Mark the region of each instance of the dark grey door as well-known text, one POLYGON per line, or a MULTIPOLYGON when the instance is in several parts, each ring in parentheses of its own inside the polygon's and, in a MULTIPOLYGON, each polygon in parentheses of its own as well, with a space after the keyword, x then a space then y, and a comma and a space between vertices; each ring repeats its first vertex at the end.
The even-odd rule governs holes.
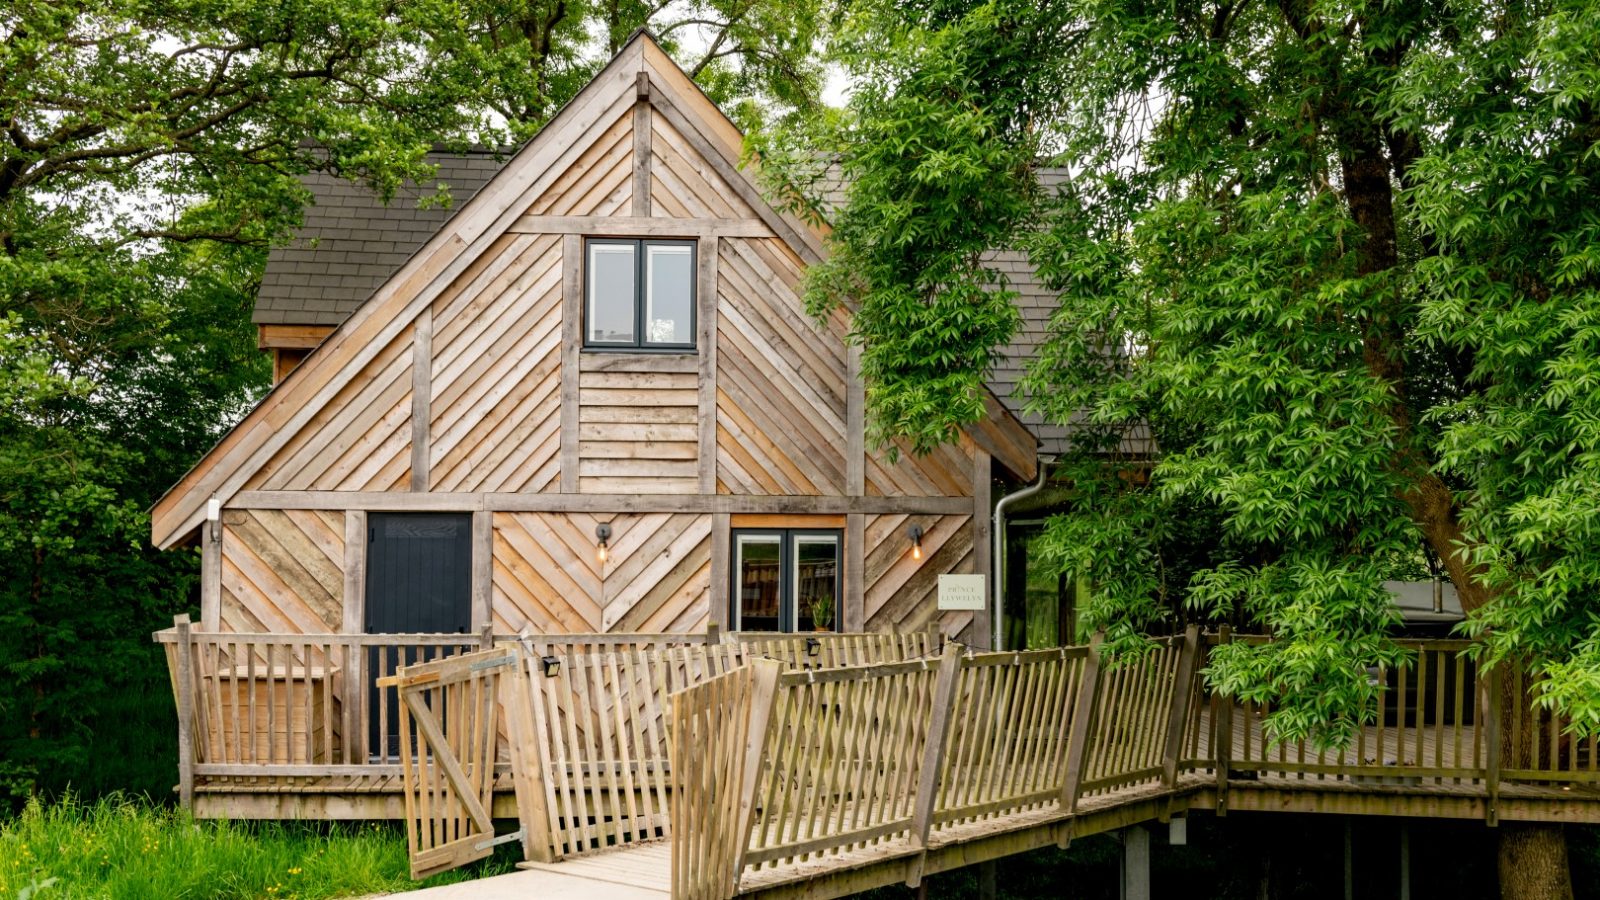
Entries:
MULTIPOLYGON (((471 627, 470 573, 471 557, 471 515, 452 513, 370 513, 365 602, 366 633, 467 633, 471 627)), ((385 747, 391 760, 398 750, 398 702, 394 691, 379 692, 374 684, 369 701, 369 748, 385 747), (388 704, 387 715, 379 715, 379 703, 388 704)), ((373 677, 394 672, 397 667, 421 661, 418 648, 374 648, 370 651, 368 665, 373 677)))

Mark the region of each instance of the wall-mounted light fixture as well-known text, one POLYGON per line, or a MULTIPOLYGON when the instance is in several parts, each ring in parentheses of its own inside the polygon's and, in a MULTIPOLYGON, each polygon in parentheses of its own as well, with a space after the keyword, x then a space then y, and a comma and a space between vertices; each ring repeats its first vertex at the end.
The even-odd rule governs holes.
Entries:
POLYGON ((541 659, 543 674, 547 677, 555 677, 559 676, 561 662, 559 658, 554 656, 543 656, 541 659))
POLYGON ((913 544, 912 549, 912 558, 919 561, 923 556, 921 543, 924 533, 924 529, 919 525, 913 524, 908 527, 907 534, 913 544))
POLYGON ((813 637, 808 637, 805 641, 805 651, 808 656, 816 656, 820 654, 821 641, 813 637))
POLYGON ((210 523, 211 539, 216 540, 219 536, 219 526, 221 510, 221 500, 213 494, 208 501, 206 511, 206 521, 210 523))
POLYGON ((596 553, 597 561, 603 564, 608 560, 608 543, 612 533, 612 526, 608 523, 601 523, 596 526, 595 533, 598 541, 596 553))

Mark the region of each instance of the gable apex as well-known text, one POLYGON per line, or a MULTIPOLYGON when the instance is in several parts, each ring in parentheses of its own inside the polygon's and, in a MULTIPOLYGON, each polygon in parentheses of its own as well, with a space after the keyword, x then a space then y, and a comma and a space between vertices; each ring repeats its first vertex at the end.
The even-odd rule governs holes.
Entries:
POLYGON ((750 175, 738 168, 743 138, 737 128, 662 49, 650 33, 641 29, 630 38, 612 60, 494 175, 360 304, 294 371, 278 384, 151 508, 153 543, 165 549, 189 537, 204 519, 208 501, 214 497, 225 504, 303 428, 315 420, 349 382, 396 340, 405 337, 419 315, 520 219, 531 204, 563 176, 596 138, 626 119, 635 107, 646 101, 759 217, 800 257, 811 263, 821 257, 823 234, 767 204, 750 175))

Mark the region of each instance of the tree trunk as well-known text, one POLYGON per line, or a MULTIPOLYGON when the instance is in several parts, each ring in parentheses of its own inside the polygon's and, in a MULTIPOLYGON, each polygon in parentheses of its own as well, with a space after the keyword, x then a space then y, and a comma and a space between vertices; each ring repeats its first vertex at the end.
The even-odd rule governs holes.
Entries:
POLYGON ((1501 900, 1572 900, 1573 896, 1564 830, 1560 824, 1503 823, 1499 827, 1498 863, 1501 900))

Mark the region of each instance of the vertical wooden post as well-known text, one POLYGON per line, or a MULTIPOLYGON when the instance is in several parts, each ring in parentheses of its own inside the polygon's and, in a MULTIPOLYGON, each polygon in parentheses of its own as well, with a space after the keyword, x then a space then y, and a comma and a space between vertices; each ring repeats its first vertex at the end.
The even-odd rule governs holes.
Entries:
POLYGON ((1198 652, 1198 625, 1189 625, 1185 632, 1183 645, 1174 677, 1173 691, 1163 758, 1163 783, 1169 791, 1175 787, 1184 734, 1189 717, 1190 705, 1193 696, 1198 652))
POLYGON ((838 622, 836 627, 842 632, 866 631, 864 591, 866 515, 858 513, 847 514, 844 541, 844 563, 843 594, 838 605, 838 622))
POLYGON ((1077 697, 1074 704, 1068 750, 1067 769, 1057 804, 1069 815, 1074 815, 1085 768, 1088 757, 1088 743, 1092 720, 1096 713, 1100 672, 1100 648, 1104 635, 1098 631, 1091 640, 1077 697))
POLYGON ((202 524, 201 615, 202 631, 220 632, 221 575, 222 563, 222 537, 221 522, 208 522, 202 524))
POLYGON ((580 348, 582 343, 582 306, 584 242, 580 235, 565 235, 562 240, 562 349, 560 377, 560 437, 559 464, 560 490, 564 493, 576 493, 578 489, 580 348))
POLYGON ((633 110, 633 168, 630 211, 636 217, 652 216, 651 191, 652 119, 649 101, 651 92, 648 72, 639 71, 636 76, 636 104, 633 110))
POLYGON ((846 346, 847 362, 845 451, 846 479, 845 491, 848 496, 858 497, 865 495, 865 410, 864 387, 860 372, 862 348, 859 343, 852 341, 846 346))
MULTIPOLYGON (((367 513, 363 510, 346 510, 344 588, 342 630, 345 635, 358 635, 365 632, 365 600, 366 562, 369 537, 367 513)), ((344 761, 353 765, 366 760, 366 681, 363 677, 363 669, 366 663, 364 650, 354 637, 344 645, 342 732, 341 739, 344 761)))
POLYGON ((174 617, 176 632, 177 690, 179 794, 180 804, 183 809, 192 811, 194 790, 194 756, 195 738, 193 732, 195 699, 194 694, 194 672, 193 643, 190 618, 186 613, 174 617))
MULTIPOLYGON (((911 835, 916 846, 925 850, 931 830, 939 777, 947 747, 948 722, 955 702, 961 655, 961 647, 953 642, 944 647, 939 663, 926 741, 919 767, 913 810, 911 835)), ((924 856, 920 856, 908 869, 907 887, 920 887, 924 856)))
POLYGON ((710 602, 709 621, 727 629, 732 615, 731 605, 734 601, 731 585, 730 563, 731 545, 731 515, 727 513, 717 513, 712 515, 710 588, 709 592, 710 602))
MULTIPOLYGON (((1232 725, 1233 703, 1231 698, 1216 694, 1212 694, 1212 748, 1215 761, 1216 785, 1216 816, 1226 816, 1227 810, 1229 776, 1233 731, 1232 725)), ((1232 642, 1231 627, 1224 623, 1219 630, 1218 642, 1221 646, 1232 642)))
MULTIPOLYGON (((993 510, 991 502, 992 466, 990 453, 978 448, 974 453, 973 477, 973 545, 974 573, 983 576, 986 599, 996 596, 995 588, 1000 562, 992 559, 991 520, 993 510)), ((994 632, 995 612, 990 603, 985 603, 976 617, 975 630, 982 638, 982 642, 975 642, 977 646, 997 651, 1005 650, 1003 634, 997 636, 994 632)))
POLYGON ((427 492, 430 488, 431 441, 432 349, 433 325, 431 306, 425 306, 417 316, 413 328, 412 371, 411 465, 410 484, 412 492, 427 492))
MULTIPOLYGON (((470 566, 470 587, 471 619, 474 629, 481 633, 492 628, 493 520, 494 513, 485 509, 472 512, 470 566)), ((483 649, 489 649, 491 645, 487 639, 483 644, 483 649)))
POLYGON ((707 625, 705 636, 705 643, 708 645, 716 645, 722 642, 720 626, 714 621, 710 621, 707 625))
POLYGON ((718 297, 720 241, 716 235, 702 237, 697 243, 696 298, 696 319, 698 354, 697 402, 698 406, 697 446, 697 483, 700 494, 713 495, 717 493, 718 454, 718 425, 717 402, 719 355, 718 350, 719 316, 718 297))
POLYGON ((1502 762, 1503 716, 1503 694, 1505 686, 1504 670, 1505 662, 1492 666, 1488 687, 1486 748, 1487 758, 1486 784, 1487 796, 1486 822, 1491 828, 1498 825, 1498 803, 1500 791, 1500 775, 1502 762))
POLYGON ((928 638, 928 648, 930 652, 942 648, 945 644, 939 619, 936 617, 927 624, 928 638))

